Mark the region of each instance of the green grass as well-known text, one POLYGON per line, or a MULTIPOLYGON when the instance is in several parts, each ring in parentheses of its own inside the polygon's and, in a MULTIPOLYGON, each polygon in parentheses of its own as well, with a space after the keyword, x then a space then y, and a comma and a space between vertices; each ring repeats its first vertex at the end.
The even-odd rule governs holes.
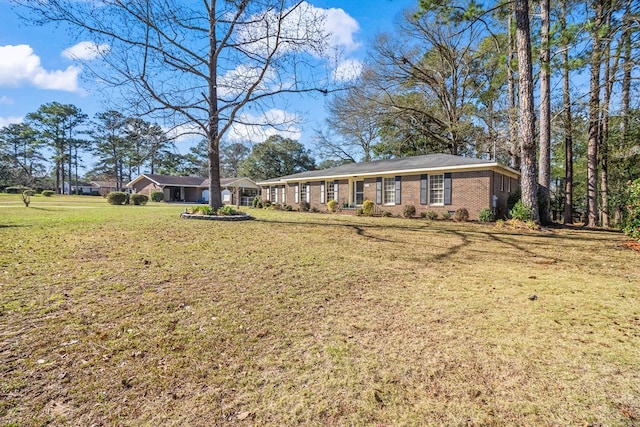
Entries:
POLYGON ((151 202, 146 206, 111 206, 101 197, 33 197, 31 208, 22 207, 18 196, 0 195, 0 425, 315 425, 633 425, 640 422, 640 253, 624 247, 622 233, 561 229, 541 232, 503 229, 479 224, 250 210, 257 220, 242 222, 189 221, 178 218, 183 206, 151 202))

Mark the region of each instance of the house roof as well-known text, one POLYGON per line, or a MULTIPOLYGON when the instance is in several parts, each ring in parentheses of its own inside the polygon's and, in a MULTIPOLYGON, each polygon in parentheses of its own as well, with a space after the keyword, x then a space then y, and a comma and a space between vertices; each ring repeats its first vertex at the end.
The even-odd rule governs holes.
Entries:
POLYGON ((117 187, 117 183, 114 181, 91 181, 91 183, 89 184, 102 188, 115 188, 117 187))
MULTIPOLYGON (((151 181, 155 184, 161 187, 167 186, 188 187, 195 187, 200 188, 209 186, 209 178, 186 176, 172 176, 152 174, 142 174, 127 184, 127 187, 131 187, 139 181, 145 178, 151 181)), ((221 178, 221 187, 239 186, 251 188, 259 188, 254 182, 247 178, 221 178)))
POLYGON ((375 176, 391 174, 423 173, 433 171, 471 170, 486 169, 502 169, 503 173, 516 177, 520 176, 519 172, 494 161, 443 154, 431 154, 425 155, 368 162, 347 164, 328 169, 303 172, 260 182, 259 185, 267 185, 294 181, 328 179, 362 176, 375 176))

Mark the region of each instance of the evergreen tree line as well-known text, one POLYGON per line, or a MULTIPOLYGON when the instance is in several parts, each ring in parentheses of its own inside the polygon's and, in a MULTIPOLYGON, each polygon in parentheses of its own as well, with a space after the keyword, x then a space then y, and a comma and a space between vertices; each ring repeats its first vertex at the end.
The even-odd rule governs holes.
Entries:
POLYGON ((57 193, 78 191, 77 182, 81 179, 98 179, 115 181, 120 188, 143 171, 153 173, 171 172, 175 167, 176 158, 174 142, 160 126, 135 117, 128 117, 115 110, 98 113, 92 120, 74 105, 52 102, 41 106, 36 112, 29 113, 23 123, 8 125, 0 130, 0 187, 17 186, 54 189, 57 193), (82 164, 86 153, 93 160, 91 165, 82 164), (79 171, 89 167, 86 176, 80 176, 79 171))

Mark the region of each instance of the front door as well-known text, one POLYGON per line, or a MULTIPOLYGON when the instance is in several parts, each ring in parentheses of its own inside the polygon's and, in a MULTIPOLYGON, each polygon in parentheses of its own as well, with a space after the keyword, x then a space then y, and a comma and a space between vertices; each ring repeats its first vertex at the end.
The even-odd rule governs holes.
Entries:
POLYGON ((363 204, 364 198, 364 181, 354 181, 353 200, 353 204, 356 206, 360 206, 363 204))

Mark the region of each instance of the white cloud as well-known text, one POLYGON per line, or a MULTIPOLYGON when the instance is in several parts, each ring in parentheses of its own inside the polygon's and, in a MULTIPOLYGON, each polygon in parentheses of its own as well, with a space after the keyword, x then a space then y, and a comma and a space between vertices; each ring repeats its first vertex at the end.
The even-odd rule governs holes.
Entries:
POLYGON ((250 18, 254 25, 242 27, 238 34, 239 42, 245 43, 244 48, 257 54, 266 55, 276 44, 276 31, 280 31, 279 36, 280 45, 278 49, 280 54, 294 51, 307 53, 320 57, 327 48, 331 51, 339 50, 352 51, 360 47, 360 43, 355 42, 353 36, 360 30, 358 22, 346 13, 343 9, 335 8, 325 9, 316 7, 306 2, 302 2, 294 9, 288 11, 284 20, 278 25, 278 11, 271 10, 256 14, 250 18))
MULTIPOLYGON (((250 86, 254 84, 260 76, 261 69, 244 65, 240 65, 232 70, 228 71, 222 76, 218 77, 218 95, 224 98, 231 98, 236 97, 246 92, 250 86)), ((264 80, 269 79, 274 74, 268 70, 264 80)), ((266 89, 266 85, 263 79, 263 83, 257 90, 266 89)))
POLYGON ((82 70, 76 66, 70 66, 63 70, 54 70, 50 71, 46 70, 42 67, 40 57, 35 54, 30 46, 26 45, 7 45, 5 46, 0 46, 0 56, 3 60, 0 63, 0 86, 11 87, 17 87, 25 84, 34 86, 38 88, 52 90, 59 90, 73 92, 78 91, 78 76, 82 70))
POLYGON ((358 22, 344 11, 343 9, 335 8, 330 8, 325 11, 325 15, 326 19, 325 24, 327 33, 331 35, 331 42, 334 47, 342 47, 347 51, 352 51, 360 47, 360 43, 355 42, 353 38, 354 34, 360 30, 358 22))
POLYGON ((107 44, 98 44, 88 41, 84 41, 64 50, 61 55, 65 58, 76 60, 94 60, 106 54, 110 51, 110 46, 107 44))
POLYGON ((268 137, 276 134, 288 138, 299 140, 302 134, 301 130, 294 125, 300 120, 297 116, 278 109, 271 109, 260 115, 253 115, 246 113, 241 114, 226 135, 226 140, 230 142, 244 142, 261 143, 265 141, 268 137))
POLYGON ((354 59, 348 59, 343 61, 337 65, 333 73, 333 79, 340 82, 348 82, 353 80, 360 76, 361 72, 362 74, 363 65, 360 60, 354 59))
POLYGON ((6 96, 1 96, 0 99, 0 105, 11 105, 14 103, 13 99, 10 98, 6 96))
POLYGON ((23 117, 14 116, 10 116, 8 117, 0 117, 0 128, 6 127, 7 126, 11 124, 17 124, 22 123, 24 119, 23 117))

